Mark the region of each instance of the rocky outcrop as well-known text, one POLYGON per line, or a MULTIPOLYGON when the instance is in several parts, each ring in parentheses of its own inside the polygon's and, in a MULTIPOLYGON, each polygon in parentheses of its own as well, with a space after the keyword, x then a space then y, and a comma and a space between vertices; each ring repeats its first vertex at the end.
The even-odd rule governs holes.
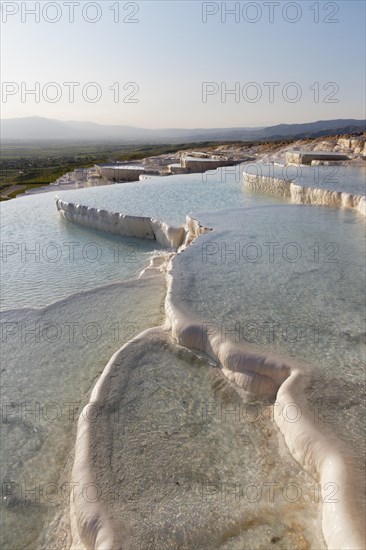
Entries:
POLYGON ((56 206, 61 216, 66 220, 80 225, 127 237, 132 237, 155 240, 163 247, 178 249, 186 239, 186 231, 184 227, 174 227, 154 218, 128 215, 76 204, 63 201, 56 197, 56 206))
POLYGON ((303 186, 290 180, 248 173, 244 169, 243 173, 244 183, 251 190, 290 199, 293 204, 308 204, 322 206, 330 206, 340 208, 352 208, 364 216, 366 216, 366 197, 361 195, 353 195, 349 193, 329 190, 306 186, 303 186))
POLYGON ((233 166, 240 163, 240 160, 226 159, 201 158, 189 157, 184 157, 181 161, 182 166, 185 170, 187 172, 203 173, 203 172, 211 170, 215 170, 218 168, 226 166, 233 166))
POLYGON ((342 138, 338 139, 337 145, 336 149, 347 152, 347 153, 355 155, 366 156, 366 137, 361 137, 359 138, 342 138))
POLYGON ((312 161, 345 161, 350 159, 347 155, 336 152, 302 151, 290 151, 286 153, 286 162, 296 164, 311 165, 312 161))

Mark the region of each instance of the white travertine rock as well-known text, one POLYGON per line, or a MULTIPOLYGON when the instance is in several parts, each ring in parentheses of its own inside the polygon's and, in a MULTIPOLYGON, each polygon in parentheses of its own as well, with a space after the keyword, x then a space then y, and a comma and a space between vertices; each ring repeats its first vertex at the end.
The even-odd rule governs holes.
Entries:
POLYGON ((351 147, 351 141, 350 139, 340 138, 338 141, 338 145, 342 146, 341 147, 341 148, 348 149, 351 147))
POLYGON ((262 192, 281 197, 290 197, 292 202, 296 204, 306 204, 322 206, 330 206, 339 208, 344 207, 355 209, 361 214, 366 216, 366 200, 364 196, 360 195, 354 195, 344 192, 334 191, 312 187, 306 187, 284 179, 246 173, 244 170, 243 175, 244 183, 250 189, 257 192, 262 192))
POLYGON ((358 138, 349 139, 341 138, 338 141, 338 148, 343 151, 343 150, 347 150, 347 152, 352 152, 356 155, 360 155, 365 149, 365 138, 363 137, 358 138))
POLYGON ((339 152, 331 151, 318 150, 316 151, 290 151, 286 152, 286 163, 298 164, 311 165, 314 160, 333 161, 342 161, 349 160, 348 156, 339 152))
POLYGON ((353 463, 349 451, 343 442, 328 433, 325 435, 314 421, 305 397, 305 390, 310 378, 298 368, 294 368, 277 393, 276 402, 280 405, 274 408, 275 421, 283 434, 287 445, 294 458, 318 481, 321 488, 323 502, 322 511, 322 529, 328 548, 334 550, 360 550, 365 547, 364 514, 362 502, 361 474, 353 463), (301 413, 298 417, 296 422, 289 422, 281 412, 287 403, 294 403, 301 413), (329 488, 334 488, 337 493, 336 498, 332 499, 327 498, 329 488))
MULTIPOLYGON (((127 349, 134 354, 134 342, 138 341, 142 344, 152 331, 169 331, 178 344, 190 349, 204 352, 220 366, 227 379, 244 389, 260 395, 276 397, 274 409, 274 418, 285 439, 287 445, 294 458, 320 483, 323 497, 322 516, 322 529, 329 549, 337 550, 362 550, 366 547, 363 529, 359 476, 344 445, 335 437, 323 434, 319 425, 314 423, 305 395, 311 374, 309 367, 250 346, 242 346, 221 338, 205 324, 187 314, 182 304, 178 302, 175 285, 179 285, 179 278, 174 276, 174 266, 171 259, 166 274, 168 287, 165 303, 166 318, 164 327, 146 331, 127 344, 112 357, 94 388, 88 405, 79 420, 72 481, 76 483, 71 504, 71 520, 76 532, 73 536, 75 547, 102 550, 121 548, 124 541, 118 540, 107 512, 100 503, 84 499, 82 489, 86 484, 95 482, 93 471, 93 453, 100 450, 100 444, 91 438, 91 423, 86 420, 88 407, 103 400, 104 385, 108 382, 108 396, 119 390, 108 381, 114 378, 108 376, 121 351, 127 349), (302 412, 297 422, 290 422, 283 414, 284 408, 293 402, 302 412), (337 498, 329 503, 329 485, 337 487, 337 498)), ((62 202, 58 199, 57 206, 61 214, 67 219, 87 226, 110 231, 116 226, 119 234, 158 238, 182 249, 209 229, 201 226, 198 220, 187 216, 186 227, 179 236, 165 224, 149 218, 137 218, 62 202)), ((323 204, 352 207, 366 215, 366 198, 319 189, 306 188, 288 181, 245 174, 246 183, 256 189, 291 198, 294 203, 323 204)), ((163 260, 154 260, 151 265, 152 269, 159 268, 163 260)))
POLYGON ((65 220, 88 227, 123 236, 140 238, 144 239, 155 240, 161 245, 165 247, 179 248, 186 238, 186 232, 184 227, 174 227, 154 218, 127 215, 75 204, 66 202, 56 197, 56 205, 60 214, 65 220))
POLYGON ((309 367, 256 349, 248 346, 240 346, 229 341, 223 342, 220 336, 210 333, 209 328, 188 317, 175 299, 176 294, 173 289, 176 283, 172 271, 168 276, 168 290, 166 300, 166 328, 170 329, 174 338, 179 344, 189 348, 203 351, 221 365, 223 374, 232 382, 244 389, 257 394, 276 396, 274 409, 275 421, 284 436, 287 446, 294 457, 321 485, 323 501, 322 514, 322 530, 329 549, 338 550, 361 550, 366 547, 363 519, 362 494, 360 473, 354 466, 345 445, 334 436, 324 435, 318 425, 314 423, 313 416, 309 409, 305 395, 305 390, 309 383, 311 375, 309 367), (290 422, 283 412, 291 402, 302 412, 297 422, 290 422), (337 487, 337 499, 329 503, 329 487, 337 487))
POLYGON ((290 188, 291 182, 292 181, 279 178, 275 178, 270 176, 263 176, 255 174, 249 174, 244 171, 243 173, 245 182, 249 189, 255 191, 264 192, 273 195, 283 197, 291 197, 291 192, 290 188))

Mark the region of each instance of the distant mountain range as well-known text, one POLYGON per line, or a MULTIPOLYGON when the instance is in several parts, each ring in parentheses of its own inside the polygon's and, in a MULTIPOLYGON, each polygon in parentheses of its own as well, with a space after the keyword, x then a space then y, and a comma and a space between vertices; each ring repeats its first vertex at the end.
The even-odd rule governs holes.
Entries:
POLYGON ((366 120, 340 119, 299 124, 282 124, 274 126, 253 128, 241 127, 228 128, 164 129, 146 129, 127 126, 103 125, 89 122, 63 121, 39 117, 2 119, 0 129, 2 141, 16 140, 21 141, 38 140, 99 141, 140 142, 190 142, 213 141, 238 141, 267 140, 317 137, 365 131, 366 127, 366 120))

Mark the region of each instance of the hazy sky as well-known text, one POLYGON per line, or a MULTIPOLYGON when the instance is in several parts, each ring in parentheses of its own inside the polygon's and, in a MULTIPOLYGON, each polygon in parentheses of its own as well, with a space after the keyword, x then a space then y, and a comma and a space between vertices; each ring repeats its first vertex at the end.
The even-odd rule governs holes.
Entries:
POLYGON ((79 120, 153 128, 170 127, 205 127, 260 126, 337 118, 365 118, 365 5, 364 1, 265 1, 249 2, 147 1, 129 2, 49 1, 37 2, 1 2, 2 32, 2 86, 1 105, 3 118, 37 115, 64 120, 79 120), (26 93, 31 89, 36 90, 35 96, 26 93))

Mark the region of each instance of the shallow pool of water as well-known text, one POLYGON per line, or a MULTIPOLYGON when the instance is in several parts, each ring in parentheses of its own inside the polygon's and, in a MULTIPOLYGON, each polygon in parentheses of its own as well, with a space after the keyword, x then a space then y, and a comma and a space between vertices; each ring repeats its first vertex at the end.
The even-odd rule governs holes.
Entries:
POLYGON ((103 412, 92 425, 88 425, 90 441, 98 441, 98 448, 92 452, 91 474, 101 488, 100 503, 107 513, 117 544, 123 541, 127 548, 210 549, 264 550, 275 544, 277 548, 320 549, 325 547, 320 528, 318 499, 315 480, 303 471, 289 453, 271 418, 271 405, 238 391, 223 378, 218 368, 179 347, 160 332, 153 336, 149 335, 119 353, 98 394, 98 404, 103 412))
POLYGON ((198 218, 215 229, 198 240, 188 249, 174 259, 175 271, 174 296, 186 311, 208 326, 211 333, 220 335, 223 341, 230 339, 239 343, 255 345, 262 350, 275 350, 311 365, 314 370, 313 386, 310 395, 318 422, 322 421, 325 428, 333 426, 339 434, 354 446, 359 458, 364 450, 362 433, 364 413, 365 302, 364 251, 365 241, 363 219, 352 212, 320 207, 298 206, 272 206, 266 207, 222 212, 217 214, 197 214, 198 218))
MULTIPOLYGON (((361 447, 362 379, 364 300, 363 225, 356 213, 319 207, 278 206, 282 201, 244 192, 240 167, 230 174, 228 169, 207 174, 157 178, 150 181, 60 192, 63 200, 129 214, 154 216, 174 224, 182 224, 190 211, 211 211, 196 216, 202 223, 214 228, 176 258, 174 291, 188 313, 222 332, 222 338, 233 338, 301 359, 314 367, 313 387, 309 389, 317 421, 333 428, 352 445, 361 447)), ((70 404, 77 403, 76 411, 88 400, 88 394, 111 354, 133 335, 162 318, 152 312, 161 296, 151 281, 132 282, 157 248, 156 242, 119 238, 66 223, 58 216, 52 192, 2 203, 2 259, 3 295, 2 342, 5 361, 3 395, 8 408, 4 430, 6 443, 2 457, 3 477, 12 492, 24 483, 32 490, 38 482, 41 488, 57 479, 75 438, 75 422, 69 421, 70 404), (66 422, 51 423, 60 406, 66 422), (51 305, 39 311, 25 308, 51 305), (105 284, 127 281, 107 288, 105 284)), ((198 511, 202 504, 191 485, 191 473, 217 484, 220 473, 226 487, 231 487, 229 479, 242 484, 255 475, 262 481, 284 482, 280 445, 258 425, 223 425, 215 419, 201 426, 202 400, 218 406, 237 404, 237 394, 218 383, 209 366, 203 367, 152 350, 147 370, 146 387, 157 393, 145 404, 135 386, 138 408, 145 421, 132 423, 127 437, 144 438, 154 451, 150 466, 155 484, 161 456, 165 456, 167 468, 161 470, 169 484, 171 475, 185 486, 182 494, 178 485, 157 511, 137 499, 142 514, 152 514, 161 527, 155 536, 146 522, 146 540, 156 536, 162 541, 171 521, 171 511, 182 516, 181 529, 167 542, 207 541, 212 548, 212 533, 223 533, 219 541, 222 548, 244 548, 248 539, 253 548, 266 548, 272 538, 285 549, 294 544, 296 532, 304 535, 304 544, 296 540, 299 548, 318 548, 308 532, 312 524, 317 541, 318 525, 314 509, 306 526, 301 524, 299 507, 277 502, 284 519, 277 531, 273 526, 281 519, 275 506, 249 506, 247 500, 237 508, 215 501, 204 505, 204 522, 200 524, 198 511), (163 450, 152 429, 159 422, 170 425, 163 450), (263 474, 251 460, 271 457, 276 457, 263 474), (239 513, 249 518, 243 527, 239 513), (181 395, 188 395, 183 408, 181 395), (182 496, 192 498, 187 506, 182 496), (166 418, 166 411, 175 411, 166 418)), ((17 493, 4 502, 6 529, 4 548, 32 548, 44 525, 60 503, 38 502, 37 507, 17 493)), ((137 460, 133 446, 125 454, 137 479, 143 456, 137 460)), ((290 458, 292 480, 299 476, 301 487, 306 486, 303 472, 290 458)), ((150 497, 155 490, 146 484, 146 493, 150 497)), ((126 510, 136 521, 135 510, 126 510)), ((307 503, 313 489, 308 486, 307 503)))
POLYGON ((24 548, 58 548, 49 541, 45 547, 37 543, 44 526, 49 523, 54 515, 67 508, 70 491, 69 479, 60 480, 61 475, 75 440, 77 419, 89 397, 90 391, 113 353, 129 340, 147 328, 162 322, 165 284, 161 277, 116 284, 75 295, 45 308, 13 310, 2 314, 1 321, 2 343, 2 387, 1 391, 2 413, 1 474, 3 492, 1 506, 2 547, 10 550, 24 548))
MULTIPOLYGON (((1 223, 2 239, 1 274, 2 282, 1 309, 17 307, 41 307, 79 291, 134 277, 147 265, 152 254, 162 248, 154 241, 120 237, 88 229, 63 221, 57 212, 54 193, 50 192, 9 201, 1 203, 1 223)), ((158 178, 151 180, 76 190, 59 193, 63 200, 134 215, 154 216, 163 221, 183 226, 187 214, 193 209, 200 208, 216 209, 241 205, 276 203, 276 199, 258 198, 242 192, 241 171, 236 167, 236 173, 215 171, 214 173, 158 178)))

